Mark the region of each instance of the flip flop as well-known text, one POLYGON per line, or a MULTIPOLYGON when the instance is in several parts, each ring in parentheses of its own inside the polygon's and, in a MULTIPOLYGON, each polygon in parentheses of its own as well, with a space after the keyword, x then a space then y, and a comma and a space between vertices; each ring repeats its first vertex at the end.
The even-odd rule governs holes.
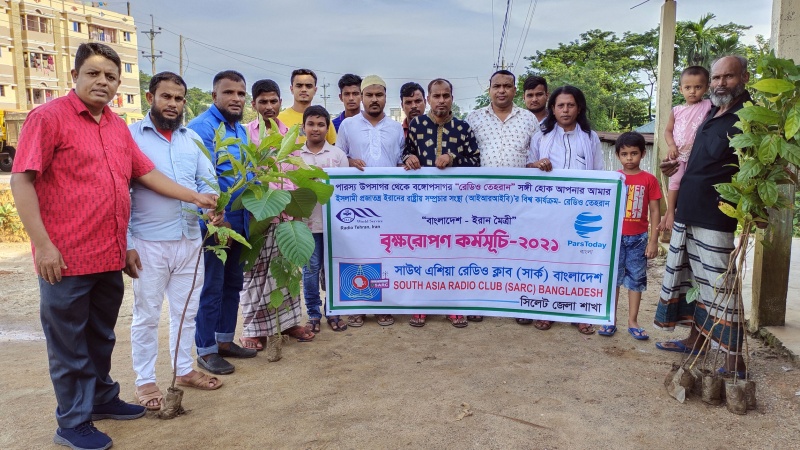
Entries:
POLYGON ((612 325, 603 325, 599 331, 596 332, 600 335, 610 337, 614 335, 617 331, 617 327, 612 325))
POLYGON ((528 325, 533 323, 533 319, 525 318, 516 318, 516 323, 520 324, 521 325, 528 325))
POLYGON ((586 335, 591 335, 595 333, 595 330, 591 324, 577 323, 572 323, 573 326, 577 327, 580 333, 586 335))
POLYGON ((315 337, 314 333, 310 331, 306 328, 298 325, 290 328, 282 333, 296 339, 299 342, 311 342, 315 337))
POLYGON ((380 315, 376 315, 376 318, 379 325, 384 326, 389 326, 393 324, 394 324, 394 319, 392 315, 386 314, 382 314, 380 315))
POLYGON ((694 350, 686 345, 682 342, 678 340, 671 340, 664 342, 656 342, 655 347, 661 350, 673 352, 686 353, 690 353, 693 355, 702 355, 706 352, 698 350, 694 350), (667 346, 664 344, 671 344, 674 346, 667 346))
POLYGON ((422 327, 425 325, 426 315, 424 314, 414 314, 410 320, 409 321, 409 325, 410 325, 414 327, 422 327))
POLYGON ((533 325, 536 329, 544 331, 549 330, 552 326, 554 322, 553 321, 541 320, 536 320, 533 325))
POLYGON ((475 322, 481 322, 484 320, 483 316, 475 315, 468 315, 467 318, 468 321, 475 322))
POLYGON ((360 327, 364 325, 364 315, 350 315, 348 318, 348 326, 353 327, 360 327))
POLYGON ((164 399, 163 394, 158 387, 154 385, 147 388, 146 391, 140 391, 138 387, 136 388, 135 393, 135 397, 137 401, 140 405, 144 407, 148 410, 153 411, 160 410, 164 399), (158 404, 154 406, 147 404, 152 400, 158 400, 158 404))
POLYGON ((632 328, 628 328, 628 331, 634 339, 639 340, 648 340, 649 336, 643 328, 636 328, 630 327, 632 328))
POLYGON ((746 379, 746 375, 747 375, 745 371, 739 371, 735 372, 729 371, 723 367, 721 367, 717 369, 717 373, 722 377, 734 377, 734 373, 738 379, 742 379, 742 380, 746 379))
POLYGON ((455 328, 463 328, 468 326, 468 323, 462 315, 448 315, 447 318, 455 328))

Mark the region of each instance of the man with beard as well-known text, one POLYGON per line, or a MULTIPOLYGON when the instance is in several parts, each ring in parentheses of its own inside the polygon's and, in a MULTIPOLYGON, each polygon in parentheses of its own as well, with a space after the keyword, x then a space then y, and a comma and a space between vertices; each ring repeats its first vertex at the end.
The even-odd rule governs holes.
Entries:
POLYGON ((361 90, 360 86, 363 79, 357 75, 351 74, 346 74, 339 79, 338 86, 340 90, 339 98, 342 102, 345 108, 342 114, 331 120, 337 134, 341 123, 346 118, 354 116, 360 113, 361 109, 361 90))
MULTIPOLYGON (((449 167, 480 167, 480 155, 475 137, 468 123, 453 116, 452 111, 453 98, 452 93, 452 84, 447 80, 439 78, 431 81, 428 85, 430 111, 411 120, 404 150, 403 163, 406 170, 416 170, 422 167, 435 167, 442 169, 449 167)), ((461 328, 469 325, 463 315, 447 315, 448 319, 454 327, 461 328)), ((413 314, 409 324, 415 327, 425 326, 426 314, 413 314)))
POLYGON ((546 80, 542 77, 533 75, 527 77, 523 85, 523 97, 526 107, 536 118, 540 126, 541 126, 548 114, 546 107, 548 99, 548 89, 546 80))
POLYGON ((400 92, 401 107, 406 117, 402 123, 402 127, 404 132, 404 137, 407 136, 409 125, 411 120, 425 112, 426 103, 425 102, 425 92, 420 84, 413 82, 409 82, 402 85, 400 92))
MULTIPOLYGON (((527 155, 531 139, 538 127, 538 123, 535 116, 530 112, 514 105, 513 101, 516 90, 516 80, 514 74, 507 70, 498 70, 490 78, 489 94, 491 103, 487 106, 473 111, 468 114, 466 121, 471 127, 477 140, 481 155, 481 167, 525 167, 527 155)), ((483 316, 471 315, 466 318, 471 321, 479 322, 483 320, 483 316)), ((519 318, 518 323, 527 324, 531 323, 530 319, 519 318)))
MULTIPOLYGON (((728 269, 738 221, 722 213, 719 208, 720 197, 714 185, 729 182, 738 172, 738 159, 729 141, 729 137, 742 132, 734 125, 739 119, 736 114, 751 98, 745 87, 750 77, 747 67, 747 59, 740 56, 726 56, 715 61, 711 67, 710 97, 713 107, 698 129, 680 188, 664 278, 654 323, 657 328, 672 331, 676 325, 691 327, 687 339, 655 343, 657 348, 667 351, 697 354, 707 338, 726 355, 723 367, 718 370, 722 374, 737 372, 740 378, 744 378, 746 368, 742 356, 743 313, 735 301, 722 303, 717 300, 737 295, 735 283, 720 276, 728 269), (699 297, 692 303, 686 302, 686 294, 693 280, 699 288, 699 297)), ((677 171, 678 160, 667 160, 659 167, 669 177, 677 171)))
MULTIPOLYGON (((203 287, 200 294, 199 308, 196 319, 196 343, 199 366, 217 375, 232 373, 236 368, 222 357, 247 358, 256 357, 256 350, 242 348, 233 342, 239 303, 239 293, 243 285, 243 265, 239 262, 243 245, 233 240, 226 249, 227 257, 224 263, 212 252, 203 253, 205 268, 203 287)), ((220 124, 224 124, 225 133, 224 138, 235 138, 248 142, 247 132, 241 124, 246 93, 245 79, 239 72, 228 70, 218 73, 213 79, 212 106, 189 123, 188 127, 197 133, 212 154, 213 162, 218 162, 213 142, 216 131, 220 124)), ((225 209, 226 225, 240 234, 247 236, 249 219, 245 208, 232 211, 231 207, 243 191, 232 192, 231 198, 225 209)), ((220 189, 225 193, 237 180, 232 176, 222 174, 233 169, 230 161, 215 164, 220 189)), ((225 151, 237 159, 242 155, 238 144, 228 145, 225 151)), ((215 245, 215 238, 211 237, 204 244, 215 245)))
MULTIPOLYGON (((197 217, 185 210, 191 206, 180 201, 159 195, 134 180, 131 186, 131 214, 128 232, 125 273, 133 278, 134 299, 131 338, 133 368, 136 373, 136 397, 140 405, 152 410, 160 409, 163 394, 156 384, 155 365, 158 352, 158 323, 164 295, 169 301, 171 362, 175 361, 175 344, 179 332, 182 336, 177 358, 177 385, 216 390, 223 383, 217 378, 192 369, 192 340, 204 269, 203 263, 198 266, 198 283, 192 292, 182 329, 178 329, 185 303, 192 285, 197 257, 202 245, 202 239, 197 217)), ((213 166, 193 141, 201 139, 195 132, 182 126, 183 111, 185 103, 186 85, 182 77, 170 72, 163 72, 152 76, 146 97, 152 108, 145 118, 129 127, 134 140, 145 155, 149 157, 159 171, 182 186, 203 193, 216 193, 205 181, 213 182, 216 178, 213 166)), ((218 223, 222 223, 222 215, 218 215, 218 223)))
MULTIPOLYGON (((364 78, 361 85, 362 102, 364 107, 362 113, 344 120, 340 125, 337 146, 343 150, 348 158, 349 166, 362 170, 366 167, 395 167, 401 165, 401 160, 404 144, 403 130, 400 124, 385 115, 384 110, 386 102, 386 85, 383 79, 374 74, 364 78)), ((348 322, 348 326, 359 327, 364 324, 364 315, 350 315, 348 322)), ((394 318, 387 314, 376 315, 379 325, 388 326, 394 324, 394 318)))
MULTIPOLYGON (((265 79, 255 82, 251 88, 252 98, 251 106, 262 118, 269 132, 273 131, 270 119, 276 122, 277 132, 283 135, 288 131, 288 127, 278 119, 282 103, 279 86, 273 80, 265 79)), ((245 125, 249 135, 250 141, 256 144, 260 143, 259 124, 258 117, 256 119, 245 125)))
MULTIPOLYGON (((290 79, 291 84, 290 90, 293 95, 294 102, 292 106, 281 112, 278 117, 288 128, 298 124, 300 133, 298 139, 298 143, 305 143, 306 137, 303 131, 303 115, 305 111, 312 103, 313 98, 317 91, 317 76, 312 70, 303 68, 292 71, 290 79)), ((327 142, 333 145, 337 139, 336 130, 330 126, 326 138, 327 142)))

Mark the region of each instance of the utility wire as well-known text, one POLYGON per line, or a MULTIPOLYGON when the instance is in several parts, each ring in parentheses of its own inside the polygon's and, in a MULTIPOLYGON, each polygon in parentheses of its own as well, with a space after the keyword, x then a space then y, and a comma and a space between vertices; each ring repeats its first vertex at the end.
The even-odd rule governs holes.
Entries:
POLYGON ((534 16, 538 5, 538 0, 532 0, 529 6, 527 21, 525 26, 524 35, 520 35, 522 36, 518 45, 517 53, 516 51, 515 56, 512 60, 515 67, 516 67, 523 54, 525 46, 527 42, 527 38, 532 22, 534 16))

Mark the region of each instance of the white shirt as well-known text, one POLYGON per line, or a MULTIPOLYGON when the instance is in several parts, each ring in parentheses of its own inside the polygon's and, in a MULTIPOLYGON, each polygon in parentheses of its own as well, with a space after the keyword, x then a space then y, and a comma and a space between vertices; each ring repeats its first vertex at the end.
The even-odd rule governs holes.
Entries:
MULTIPOLYGON (((318 153, 314 153, 309 150, 305 144, 301 149, 299 154, 307 164, 321 168, 344 167, 348 167, 349 163, 346 154, 339 148, 332 145, 325 141, 323 147, 318 153)), ((323 233, 321 205, 318 202, 311 215, 306 222, 312 233, 323 233)))
POLYGON ((532 163, 544 158, 549 158, 553 169, 600 170, 604 170, 604 160, 601 143, 597 134, 593 130, 588 134, 578 127, 571 131, 564 131, 557 123, 551 133, 556 133, 551 139, 546 140, 552 144, 548 148, 544 148, 543 143, 546 135, 542 132, 536 133, 531 139, 527 162, 532 163), (587 152, 593 152, 590 158, 593 167, 587 167, 587 152))
POLYGON ((405 140, 402 125, 386 116, 374 127, 362 114, 344 119, 340 125, 336 145, 343 150, 350 159, 360 159, 364 161, 367 167, 395 167, 400 164, 405 140))
POLYGON ((477 140, 481 155, 481 167, 525 167, 531 139, 539 125, 535 116, 528 110, 513 106, 511 112, 504 121, 500 120, 490 105, 489 106, 470 112, 466 119, 472 129, 477 140))

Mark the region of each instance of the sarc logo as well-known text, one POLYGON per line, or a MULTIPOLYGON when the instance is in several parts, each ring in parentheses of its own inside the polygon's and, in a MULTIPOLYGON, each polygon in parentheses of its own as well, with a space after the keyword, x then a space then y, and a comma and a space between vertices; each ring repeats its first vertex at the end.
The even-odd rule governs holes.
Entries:
POLYGON ((578 235, 584 239, 588 239, 590 234, 601 230, 603 228, 598 223, 603 220, 601 216, 585 212, 578 215, 574 223, 574 227, 578 235))
POLYGON ((358 218, 362 219, 367 218, 377 218, 381 216, 376 213, 372 210, 368 208, 346 208, 339 211, 336 216, 341 222, 346 223, 350 223, 358 218))

